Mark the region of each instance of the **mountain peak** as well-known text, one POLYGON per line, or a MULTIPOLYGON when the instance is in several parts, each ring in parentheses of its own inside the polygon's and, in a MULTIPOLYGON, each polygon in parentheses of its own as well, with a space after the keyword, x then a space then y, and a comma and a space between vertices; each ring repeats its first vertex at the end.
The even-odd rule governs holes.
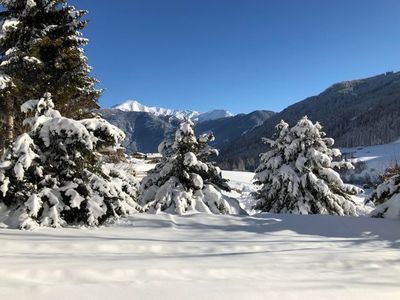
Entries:
POLYGON ((220 109, 216 109, 200 114, 198 117, 198 121, 200 122, 218 119, 223 118, 225 118, 234 116, 232 113, 226 110, 220 109))

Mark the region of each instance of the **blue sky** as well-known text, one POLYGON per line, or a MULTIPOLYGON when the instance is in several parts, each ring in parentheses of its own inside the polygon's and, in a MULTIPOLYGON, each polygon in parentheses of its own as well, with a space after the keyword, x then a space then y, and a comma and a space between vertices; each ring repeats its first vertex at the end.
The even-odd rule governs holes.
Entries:
POLYGON ((135 99, 146 105, 205 111, 216 108, 225 108, 235 113, 264 109, 280 111, 289 105, 320 92, 335 82, 366 77, 392 70, 400 71, 400 0, 337 0, 333 1, 313 0, 263 0, 112 0, 74 0, 69 2, 81 9, 89 10, 88 18, 90 23, 83 34, 91 40, 86 50, 94 74, 101 82, 98 87, 106 89, 100 101, 103 108, 131 99, 135 99))

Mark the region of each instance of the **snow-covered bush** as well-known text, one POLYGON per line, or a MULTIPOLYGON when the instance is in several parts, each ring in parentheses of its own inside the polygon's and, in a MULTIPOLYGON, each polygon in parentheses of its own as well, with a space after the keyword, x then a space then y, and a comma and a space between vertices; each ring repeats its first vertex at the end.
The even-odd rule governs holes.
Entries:
POLYGON ((98 151, 106 147, 116 147, 124 138, 124 133, 114 126, 102 119, 88 119, 79 121, 62 117, 59 112, 55 109, 49 93, 39 100, 31 100, 22 105, 22 112, 34 114, 34 116, 26 119, 24 124, 30 127, 30 131, 19 136, 16 140, 5 152, 0 161, 0 203, 4 203, 9 210, 11 219, 18 218, 16 225, 22 228, 32 228, 36 226, 61 226, 71 224, 80 224, 92 226, 100 224, 113 217, 127 215, 140 209, 136 202, 138 185, 136 179, 118 170, 111 165, 104 166, 99 158, 98 151))
POLYGON ((226 180, 222 178, 221 173, 218 167, 208 161, 209 155, 218 154, 216 150, 209 147, 208 143, 213 139, 213 135, 203 135, 197 138, 194 133, 192 121, 187 120, 181 124, 176 133, 174 141, 165 141, 160 144, 159 151, 163 156, 162 160, 143 180, 141 186, 141 203, 145 211, 156 212, 163 211, 173 213, 184 214, 190 211, 194 211, 221 214, 235 214, 241 212, 239 205, 230 199, 225 199, 221 193, 221 189, 226 190, 230 190, 226 180))
POLYGON ((350 163, 342 161, 334 161, 342 155, 338 149, 331 149, 334 142, 332 138, 326 138, 319 123, 314 124, 305 116, 295 126, 290 129, 288 124, 282 121, 276 126, 276 140, 264 139, 271 146, 269 151, 261 155, 261 163, 256 171, 255 184, 260 185, 260 189, 255 195, 258 200, 254 208, 266 212, 281 213, 314 214, 356 215, 356 208, 351 196, 361 192, 359 188, 344 183, 334 168, 342 169, 353 167, 350 163))
POLYGON ((370 215, 374 217, 380 217, 396 219, 400 219, 400 175, 395 175, 386 179, 384 182, 380 184, 370 197, 366 201, 366 203, 373 202, 377 207, 372 211, 370 215))

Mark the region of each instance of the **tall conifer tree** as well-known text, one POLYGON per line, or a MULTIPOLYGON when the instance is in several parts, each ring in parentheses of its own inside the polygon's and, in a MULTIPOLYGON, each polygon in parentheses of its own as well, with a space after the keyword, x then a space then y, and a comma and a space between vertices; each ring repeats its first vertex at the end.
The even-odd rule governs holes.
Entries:
POLYGON ((40 98, 45 92, 50 92, 56 105, 63 114, 69 117, 79 117, 84 115, 90 110, 98 107, 97 100, 100 95, 101 91, 96 89, 97 80, 89 75, 90 69, 82 47, 86 45, 88 40, 82 37, 81 31, 88 23, 83 18, 87 11, 78 10, 67 4, 65 0, 0 0, 0 4, 4 9, 0 14, 0 74, 10 79, 7 85, 0 85, 5 88, 0 89, 0 102, 2 107, 4 124, 9 133, 6 138, 10 139, 22 130, 22 120, 19 111, 21 104, 30 99, 40 98))
POLYGON ((223 179, 221 172, 213 163, 208 160, 211 155, 219 153, 207 144, 213 139, 213 135, 203 135, 197 138, 193 129, 193 123, 189 120, 187 120, 180 125, 176 132, 174 141, 165 141, 160 144, 159 151, 163 156, 162 161, 142 180, 141 187, 141 203, 145 211, 177 213, 181 215, 195 211, 218 214, 239 214, 244 213, 235 199, 228 199, 222 195, 221 190, 230 190, 227 180, 223 179))
POLYGON ((258 200, 254 208, 266 212, 277 213, 314 214, 356 215, 356 204, 351 196, 361 192, 360 188, 344 183, 334 168, 343 169, 353 168, 351 163, 337 160, 341 155, 340 149, 332 148, 334 140, 326 137, 319 123, 313 123, 304 116, 294 127, 290 128, 288 124, 282 121, 276 126, 276 140, 265 139, 270 147, 269 151, 261 155, 261 162, 255 174, 256 184, 262 186, 255 195, 258 200))

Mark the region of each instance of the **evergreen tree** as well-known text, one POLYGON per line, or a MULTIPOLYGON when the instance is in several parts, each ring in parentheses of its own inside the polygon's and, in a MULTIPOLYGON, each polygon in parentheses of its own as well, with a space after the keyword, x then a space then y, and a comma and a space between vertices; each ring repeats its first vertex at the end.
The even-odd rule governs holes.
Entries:
POLYGON ((332 168, 351 168, 352 164, 342 161, 334 161, 334 159, 340 157, 342 153, 337 149, 332 149, 334 142, 332 138, 326 138, 319 123, 313 123, 304 116, 295 126, 290 129, 288 124, 282 121, 276 126, 276 140, 264 139, 271 146, 269 151, 261 155, 261 162, 256 171, 255 184, 260 185, 260 189, 255 195, 258 200, 254 209, 275 213, 316 214, 356 215, 356 207, 351 197, 361 191, 357 187, 343 183, 339 174, 332 168))
POLYGON ((14 131, 21 132, 22 119, 18 113, 20 106, 28 99, 38 99, 46 92, 50 92, 56 105, 65 116, 78 117, 85 115, 87 111, 98 107, 97 100, 101 92, 95 88, 97 80, 89 76, 90 69, 82 47, 87 44, 87 39, 83 38, 80 32, 88 22, 82 19, 86 11, 78 10, 66 4, 65 0, 0 0, 0 4, 5 10, 0 12, 0 74, 6 75, 11 81, 7 88, 0 89, 0 100, 2 104, 4 121, 11 138, 14 131))
POLYGON ((366 201, 366 203, 372 203, 376 205, 376 208, 371 212, 371 216, 376 217, 385 218, 400 219, 400 175, 396 174, 388 178, 382 183, 378 187, 366 201))
POLYGON ((162 160, 143 180, 141 186, 141 203, 146 211, 155 212, 165 211, 172 213, 177 213, 181 215, 191 211, 195 211, 220 214, 243 213, 238 204, 231 199, 226 199, 221 195, 221 190, 230 190, 226 180, 222 178, 220 169, 208 161, 209 155, 218 154, 216 150, 211 148, 208 144, 214 137, 211 135, 203 135, 198 138, 195 135, 192 121, 187 120, 181 124, 176 133, 174 141, 165 141, 160 144, 159 151, 163 156, 162 160))
POLYGON ((122 131, 102 119, 86 119, 78 121, 64 117, 55 109, 49 92, 43 98, 26 102, 22 107, 23 112, 34 112, 35 116, 25 119, 24 124, 30 128, 30 132, 21 134, 16 140, 5 152, 0 162, 0 204, 6 205, 10 214, 10 220, 16 220, 14 225, 23 228, 32 228, 36 226, 61 226, 71 224, 82 224, 92 226, 100 224, 113 217, 123 216, 139 210, 140 206, 136 203, 138 183, 134 177, 123 173, 109 165, 104 165, 99 158, 98 151, 105 148, 115 147, 123 140, 124 135, 122 131))

